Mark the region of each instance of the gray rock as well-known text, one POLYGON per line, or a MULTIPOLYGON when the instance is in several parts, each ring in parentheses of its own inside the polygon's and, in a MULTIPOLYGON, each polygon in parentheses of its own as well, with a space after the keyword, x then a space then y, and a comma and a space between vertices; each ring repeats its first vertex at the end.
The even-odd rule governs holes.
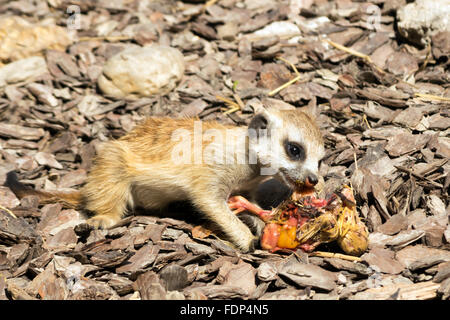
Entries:
POLYGON ((115 55, 108 60, 104 66, 102 75, 99 77, 98 82, 100 89, 106 94, 119 98, 133 96, 141 97, 148 96, 155 94, 163 94, 174 89, 177 83, 181 78, 184 72, 184 63, 183 56, 177 49, 165 46, 154 45, 138 48, 129 48, 115 55))
POLYGON ((401 35, 414 43, 425 46, 430 41, 430 37, 441 31, 450 31, 450 21, 448 18, 450 14, 450 6, 448 0, 437 0, 433 1, 423 0, 417 0, 413 3, 408 4, 397 11, 398 25, 398 29, 401 35))

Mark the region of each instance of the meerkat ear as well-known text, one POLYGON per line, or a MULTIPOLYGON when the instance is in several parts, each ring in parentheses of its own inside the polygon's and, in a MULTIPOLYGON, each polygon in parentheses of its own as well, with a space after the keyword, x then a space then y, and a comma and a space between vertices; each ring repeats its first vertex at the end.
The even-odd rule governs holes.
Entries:
POLYGON ((317 106, 316 98, 314 96, 309 103, 305 106, 300 108, 300 110, 308 115, 314 120, 318 118, 320 113, 319 109, 317 106))
POLYGON ((270 113, 266 110, 265 109, 255 115, 249 124, 248 129, 250 135, 258 138, 265 137, 270 137, 270 132, 269 127, 271 126, 270 122, 271 120, 270 113))
POLYGON ((268 122, 267 115, 265 112, 263 112, 255 115, 251 121, 248 127, 250 128, 248 129, 261 130, 266 130, 268 126, 268 122))

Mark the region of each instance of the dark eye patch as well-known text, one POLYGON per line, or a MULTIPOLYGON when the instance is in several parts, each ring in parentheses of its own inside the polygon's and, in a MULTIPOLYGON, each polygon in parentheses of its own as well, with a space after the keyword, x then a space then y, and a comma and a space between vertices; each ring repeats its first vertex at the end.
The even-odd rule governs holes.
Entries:
POLYGON ((285 150, 288 156, 291 160, 298 161, 302 161, 306 158, 306 153, 304 147, 297 143, 296 142, 286 141, 285 144, 285 150))

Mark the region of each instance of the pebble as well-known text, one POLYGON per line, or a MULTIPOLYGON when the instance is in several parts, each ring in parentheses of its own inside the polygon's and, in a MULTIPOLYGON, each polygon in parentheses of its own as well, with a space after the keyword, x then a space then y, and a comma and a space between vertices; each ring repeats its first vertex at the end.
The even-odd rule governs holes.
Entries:
POLYGON ((7 84, 20 82, 23 81, 28 81, 40 76, 48 72, 47 66, 44 58, 35 56, 31 57, 10 63, 0 68, 0 88, 6 86, 7 84))
POLYGON ((401 35, 414 43, 425 46, 429 39, 429 37, 441 31, 446 31, 450 30, 450 21, 448 18, 450 14, 450 7, 448 4, 448 0, 437 0, 433 1, 421 0, 417 0, 414 2, 406 5, 397 11, 398 29, 401 35))
POLYGON ((166 46, 162 46, 154 44, 150 46, 126 49, 110 58, 105 64, 101 75, 98 80, 98 84, 103 93, 119 98, 128 97, 143 97, 166 93, 174 89, 183 75, 185 67, 183 57, 180 51, 174 48, 166 46))

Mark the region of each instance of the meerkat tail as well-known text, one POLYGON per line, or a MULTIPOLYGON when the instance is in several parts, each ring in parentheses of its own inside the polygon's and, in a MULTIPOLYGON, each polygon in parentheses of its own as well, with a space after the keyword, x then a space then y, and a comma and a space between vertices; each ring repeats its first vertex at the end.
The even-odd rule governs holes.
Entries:
POLYGON ((38 196, 40 203, 46 204, 49 203, 61 203, 64 207, 69 208, 76 209, 81 207, 82 200, 82 196, 79 191, 69 192, 52 192, 37 190, 35 190, 25 185, 18 180, 17 174, 13 171, 7 173, 7 178, 4 186, 8 187, 16 196, 20 199, 26 196, 31 195, 38 196))

